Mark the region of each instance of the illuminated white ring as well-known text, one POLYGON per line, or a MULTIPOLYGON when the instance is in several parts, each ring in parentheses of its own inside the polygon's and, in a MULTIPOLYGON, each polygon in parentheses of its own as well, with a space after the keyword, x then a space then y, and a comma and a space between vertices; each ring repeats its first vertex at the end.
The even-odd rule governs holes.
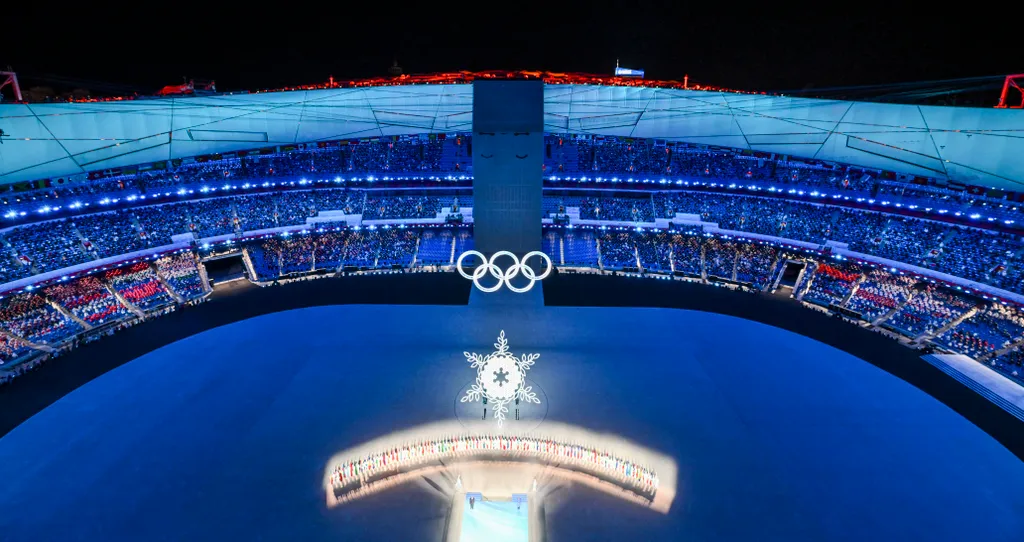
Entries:
POLYGON ((538 280, 542 280, 550 274, 553 268, 553 263, 548 255, 540 251, 532 251, 526 254, 521 262, 511 251, 498 251, 489 259, 479 251, 469 250, 460 255, 456 262, 456 269, 463 278, 472 280, 477 288, 486 293, 495 292, 505 284, 512 291, 516 293, 523 293, 529 291, 538 280), (536 255, 546 262, 546 268, 539 276, 525 263, 529 258, 536 255), (478 256, 483 262, 474 269, 472 274, 467 274, 463 267, 463 262, 466 257, 473 255, 478 256), (495 262, 500 256, 509 256, 513 261, 512 265, 504 273, 495 262), (521 273, 530 281, 527 286, 520 288, 512 285, 511 280, 521 273), (488 273, 499 281, 493 287, 482 286, 479 280, 488 273))
POLYGON ((518 263, 514 274, 511 269, 506 275, 505 283, 510 290, 516 293, 523 293, 530 290, 538 280, 542 280, 550 274, 553 268, 553 263, 548 255, 539 251, 533 251, 526 254, 521 263, 518 263), (533 270, 526 263, 529 258, 535 255, 541 257, 546 263, 546 268, 540 276, 536 275, 533 270), (521 288, 517 288, 511 283, 511 279, 520 272, 530 281, 527 285, 521 288))
POLYGON ((489 293, 496 291, 501 288, 502 282, 499 276, 499 282, 494 286, 489 288, 481 285, 479 281, 490 269, 493 264, 488 261, 484 254, 474 250, 469 250, 460 255, 456 263, 456 269, 464 278, 472 280, 477 288, 484 292, 489 293), (463 262, 466 257, 472 255, 476 255, 483 261, 480 265, 474 269, 472 275, 467 274, 463 269, 463 262))

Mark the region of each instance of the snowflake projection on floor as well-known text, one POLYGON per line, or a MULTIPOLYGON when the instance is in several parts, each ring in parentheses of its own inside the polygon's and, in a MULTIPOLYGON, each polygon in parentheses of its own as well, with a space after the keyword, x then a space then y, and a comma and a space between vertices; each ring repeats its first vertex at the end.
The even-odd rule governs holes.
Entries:
POLYGON ((526 403, 540 404, 540 400, 530 386, 525 385, 526 373, 539 357, 539 354, 523 354, 518 358, 509 351, 508 342, 502 329, 494 346, 495 351, 485 356, 476 353, 464 352, 465 357, 478 372, 476 381, 459 401, 464 402, 483 401, 485 405, 489 403, 493 405, 494 418, 497 419, 499 427, 503 425, 508 409, 508 404, 517 400, 526 403))

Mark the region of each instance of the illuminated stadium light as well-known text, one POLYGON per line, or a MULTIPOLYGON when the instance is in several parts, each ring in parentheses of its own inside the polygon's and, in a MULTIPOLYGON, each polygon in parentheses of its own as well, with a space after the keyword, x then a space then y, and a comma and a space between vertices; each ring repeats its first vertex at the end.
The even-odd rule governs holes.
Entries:
POLYGON ((472 384, 460 401, 464 403, 468 402, 483 401, 485 416, 488 403, 493 404, 493 416, 497 421, 499 428, 503 425, 510 401, 540 404, 540 400, 530 386, 526 386, 526 373, 539 357, 537 353, 523 354, 518 358, 509 351, 508 342, 502 329, 494 346, 495 351, 485 356, 475 353, 464 352, 466 359, 477 372, 476 382, 472 384))
POLYGON ((477 288, 487 294, 498 290, 504 285, 516 293, 524 293, 532 289, 535 283, 547 277, 553 269, 553 263, 548 255, 540 251, 532 251, 526 254, 521 262, 511 251, 497 251, 489 260, 480 252, 473 250, 469 250, 460 255, 456 263, 456 269, 461 276, 472 281, 477 288), (546 262, 545 270, 538 276, 525 262, 533 256, 537 256, 546 262), (463 267, 463 263, 467 256, 475 256, 481 259, 482 263, 473 270, 472 274, 468 274, 463 267), (513 263, 504 273, 498 265, 493 262, 504 255, 512 259, 513 263), (530 282, 524 287, 516 287, 510 281, 521 273, 530 282), (489 274, 498 281, 494 286, 486 287, 480 283, 480 279, 489 274))

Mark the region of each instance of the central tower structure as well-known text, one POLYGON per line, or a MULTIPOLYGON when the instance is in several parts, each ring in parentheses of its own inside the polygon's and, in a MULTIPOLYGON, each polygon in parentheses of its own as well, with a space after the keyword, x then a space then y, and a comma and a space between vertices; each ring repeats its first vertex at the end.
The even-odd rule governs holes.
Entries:
POLYGON ((473 210, 475 249, 487 255, 503 250, 512 252, 519 256, 541 248, 543 137, 543 113, 544 83, 538 80, 475 80, 473 84, 473 210))

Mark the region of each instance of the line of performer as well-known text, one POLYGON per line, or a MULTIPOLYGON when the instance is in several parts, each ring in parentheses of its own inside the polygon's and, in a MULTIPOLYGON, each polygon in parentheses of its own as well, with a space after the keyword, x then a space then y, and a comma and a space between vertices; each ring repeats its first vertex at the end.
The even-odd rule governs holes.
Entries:
POLYGON ((459 436, 421 442, 392 448, 355 460, 346 461, 334 468, 332 482, 337 488, 421 462, 463 455, 469 455, 481 451, 497 451, 520 455, 552 456, 588 467, 627 481, 652 493, 656 491, 659 483, 657 475, 653 470, 609 453, 585 446, 558 442, 551 440, 517 436, 459 436))

